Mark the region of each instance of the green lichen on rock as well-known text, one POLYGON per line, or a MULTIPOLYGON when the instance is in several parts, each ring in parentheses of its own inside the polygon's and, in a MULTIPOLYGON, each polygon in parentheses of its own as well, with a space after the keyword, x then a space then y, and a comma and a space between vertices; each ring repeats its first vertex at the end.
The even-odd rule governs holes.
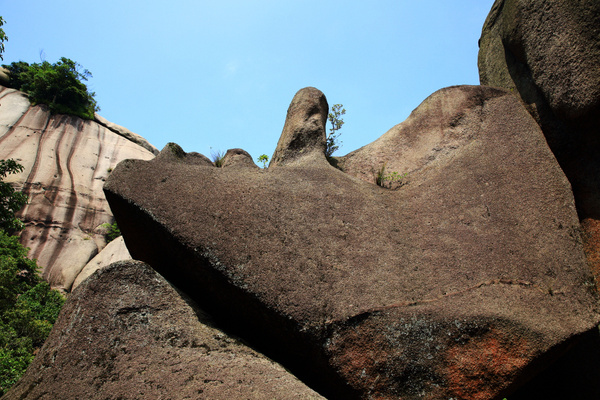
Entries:
POLYGON ((186 154, 182 147, 175 143, 171 142, 170 141, 167 145, 168 149, 178 158, 181 159, 185 158, 186 154))

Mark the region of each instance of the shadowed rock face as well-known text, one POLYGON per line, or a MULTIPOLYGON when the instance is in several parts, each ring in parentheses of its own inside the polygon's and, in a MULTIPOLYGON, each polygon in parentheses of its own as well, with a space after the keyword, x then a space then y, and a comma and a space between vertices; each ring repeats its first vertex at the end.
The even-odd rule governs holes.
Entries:
POLYGON ((105 246, 104 236, 96 229, 103 223, 113 223, 113 218, 102 191, 102 186, 111 169, 120 161, 127 158, 150 159, 155 156, 152 152, 98 123, 64 115, 52 115, 42 106, 31 107, 27 97, 22 93, 11 89, 0 87, 0 159, 14 158, 26 168, 22 173, 8 176, 7 181, 11 181, 29 197, 28 204, 17 214, 27 224, 21 235, 21 242, 30 249, 29 256, 38 260, 44 276, 53 287, 69 291, 81 268, 105 246))
POLYGON ((523 100, 531 114, 541 126, 551 148, 572 185, 577 208, 584 232, 585 246, 589 261, 599 282, 600 274, 600 156, 600 31, 600 2, 593 0, 570 1, 566 0, 545 1, 541 0, 496 0, 483 28, 480 41, 479 62, 480 79, 482 84, 503 87, 511 90, 523 100))
POLYGON ((192 399, 322 399, 279 365, 211 326, 211 322, 203 312, 188 302, 159 275, 145 264, 133 260, 116 263, 94 274, 77 288, 68 299, 50 336, 24 376, 3 399, 9 400, 50 399, 192 399))
MULTIPOLYGON (((313 115, 315 100, 296 114, 312 116, 293 121, 289 113, 283 133, 312 131, 307 150, 317 161, 290 154, 266 171, 254 168, 217 168, 168 157, 168 147, 153 161, 128 160, 119 164, 105 184, 105 192, 132 256, 144 260, 195 299, 223 325, 241 335, 330 398, 455 398, 488 399, 508 394, 556 358, 583 333, 593 330, 599 319, 593 282, 585 261, 570 186, 547 146, 539 127, 515 97, 499 88, 463 86, 443 89, 433 94, 402 123, 373 143, 340 160, 347 174, 327 164, 324 153, 315 150, 324 139, 325 107, 313 115), (405 184, 395 191, 375 186, 371 172, 385 162, 389 170, 407 174, 405 184)), ((285 142, 282 138, 278 151, 289 154, 285 142)))

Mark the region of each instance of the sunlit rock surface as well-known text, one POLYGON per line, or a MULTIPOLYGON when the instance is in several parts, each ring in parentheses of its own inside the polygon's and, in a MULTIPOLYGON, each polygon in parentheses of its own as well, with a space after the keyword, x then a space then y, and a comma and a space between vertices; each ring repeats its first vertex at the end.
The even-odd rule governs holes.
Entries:
POLYGON ((131 259, 131 257, 122 237, 122 235, 109 243, 91 260, 87 263, 78 275, 72 286, 72 291, 96 271, 106 267, 116 262, 131 259))
POLYGON ((126 158, 151 160, 155 155, 149 149, 133 142, 99 123, 65 115, 52 115, 42 106, 31 107, 24 93, 0 86, 0 159, 14 158, 26 168, 22 173, 10 176, 6 179, 27 194, 29 202, 18 215, 27 224, 21 235, 21 242, 30 249, 29 256, 38 260, 44 277, 55 287, 68 291, 81 270, 105 245, 105 240, 98 228, 104 223, 113 223, 113 218, 102 191, 103 183, 117 163, 126 158))

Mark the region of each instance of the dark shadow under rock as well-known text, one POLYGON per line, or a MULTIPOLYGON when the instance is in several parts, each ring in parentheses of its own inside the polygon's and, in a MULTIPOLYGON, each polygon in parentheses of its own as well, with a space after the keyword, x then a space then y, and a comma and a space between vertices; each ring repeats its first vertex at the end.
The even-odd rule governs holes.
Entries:
POLYGON ((572 346, 566 354, 516 392, 510 396, 510 400, 528 400, 533 399, 556 400, 572 399, 583 400, 593 400, 600 399, 600 333, 597 329, 587 333, 577 342, 572 346))

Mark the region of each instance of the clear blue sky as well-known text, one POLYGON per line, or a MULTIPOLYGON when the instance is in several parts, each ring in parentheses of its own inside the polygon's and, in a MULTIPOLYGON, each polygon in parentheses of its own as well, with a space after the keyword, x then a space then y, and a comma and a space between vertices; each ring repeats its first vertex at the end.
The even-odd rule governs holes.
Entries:
POLYGON ((3 27, 10 40, 5 44, 4 63, 15 61, 40 62, 40 56, 53 63, 63 56, 76 61, 94 74, 88 83, 101 108, 100 115, 143 136, 160 149, 169 141, 177 142, 187 151, 197 151, 209 156, 211 151, 239 147, 249 151, 255 160, 263 152, 271 157, 284 124, 287 108, 296 91, 309 85, 324 91, 330 105, 342 103, 347 111, 341 137, 343 145, 335 155, 343 155, 369 143, 403 120, 431 93, 445 86, 479 83, 477 68, 477 41, 493 0, 375 0, 371 1, 303 0, 205 1, 105 0, 101 1, 63 0, 0 0, 0 14, 7 21, 3 27))

